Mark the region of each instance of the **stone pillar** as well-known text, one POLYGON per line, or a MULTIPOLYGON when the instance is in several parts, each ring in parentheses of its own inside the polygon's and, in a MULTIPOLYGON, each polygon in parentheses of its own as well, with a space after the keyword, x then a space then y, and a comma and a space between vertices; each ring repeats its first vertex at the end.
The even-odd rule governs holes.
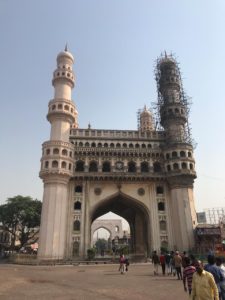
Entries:
POLYGON ((51 180, 44 182, 44 189, 43 202, 41 222, 40 233, 39 247, 38 254, 39 259, 64 259, 65 255, 66 237, 67 216, 68 204, 68 178, 51 178, 51 180))
POLYGON ((193 193, 192 188, 188 187, 175 187, 171 189, 171 201, 170 201, 173 224, 174 242, 175 243, 174 247, 181 251, 186 251, 194 247, 194 235, 193 230, 195 226, 196 222, 196 216, 193 203, 194 203, 193 198, 193 193))

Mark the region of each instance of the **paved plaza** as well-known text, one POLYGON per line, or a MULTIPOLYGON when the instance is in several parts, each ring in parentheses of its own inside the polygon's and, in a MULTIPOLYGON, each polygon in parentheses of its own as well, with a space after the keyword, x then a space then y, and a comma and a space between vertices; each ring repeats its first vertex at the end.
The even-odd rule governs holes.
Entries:
POLYGON ((131 264, 128 274, 122 275, 118 272, 118 265, 109 264, 105 265, 62 266, 34 266, 12 265, 4 264, 0 265, 0 299, 5 300, 31 300, 39 299, 43 300, 47 299, 66 300, 104 300, 108 299, 117 300, 127 299, 132 300, 161 300, 188 299, 187 295, 183 290, 182 282, 175 277, 167 276, 153 276, 153 266, 148 263, 144 264, 131 264))

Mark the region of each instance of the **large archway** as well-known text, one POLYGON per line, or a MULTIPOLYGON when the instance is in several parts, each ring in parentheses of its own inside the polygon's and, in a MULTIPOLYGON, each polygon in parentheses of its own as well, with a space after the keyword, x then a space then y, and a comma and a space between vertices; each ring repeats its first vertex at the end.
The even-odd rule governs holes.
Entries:
POLYGON ((103 215, 111 211, 125 219, 128 223, 130 227, 131 239, 131 253, 137 255, 144 255, 146 256, 150 249, 150 226, 149 213, 147 208, 144 204, 137 200, 121 192, 115 194, 98 202, 93 208, 90 215, 91 223, 98 218, 103 215))

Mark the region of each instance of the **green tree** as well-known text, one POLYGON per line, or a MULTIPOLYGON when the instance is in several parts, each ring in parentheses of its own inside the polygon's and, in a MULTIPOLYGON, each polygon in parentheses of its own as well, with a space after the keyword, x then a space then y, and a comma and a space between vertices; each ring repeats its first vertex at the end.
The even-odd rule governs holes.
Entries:
POLYGON ((37 200, 38 199, 33 200, 32 198, 28 196, 24 197, 20 195, 7 199, 6 204, 0 205, 0 222, 4 230, 10 233, 11 237, 11 244, 10 249, 13 250, 15 249, 15 242, 17 238, 20 242, 19 248, 34 242, 37 241, 37 231, 32 230, 40 226, 41 209, 42 205, 41 201, 37 200))
POLYGON ((101 238, 97 240, 95 244, 96 249, 97 249, 98 254, 102 253, 103 250, 104 252, 107 248, 108 243, 107 240, 103 239, 105 238, 101 238))

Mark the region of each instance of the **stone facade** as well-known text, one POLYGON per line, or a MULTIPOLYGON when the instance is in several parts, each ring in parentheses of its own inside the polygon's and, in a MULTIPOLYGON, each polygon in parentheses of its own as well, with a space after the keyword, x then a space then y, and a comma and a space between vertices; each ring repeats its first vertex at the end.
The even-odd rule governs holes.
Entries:
POLYGON ((88 249, 91 245, 91 226, 93 221, 109 211, 113 212, 126 219, 130 226, 132 252, 137 255, 146 255, 152 251, 163 246, 171 249, 188 250, 194 246, 193 229, 197 222, 193 194, 193 182, 196 177, 192 146, 187 129, 188 117, 188 108, 183 93, 179 70, 173 57, 165 55, 159 59, 156 68, 156 76, 158 88, 158 104, 159 118, 162 128, 157 129, 150 111, 145 107, 140 114, 138 130, 100 130, 91 128, 83 129, 78 127, 77 110, 71 99, 71 91, 74 86, 74 75, 72 70, 73 60, 73 55, 66 50, 57 55, 57 68, 53 75, 53 85, 55 89, 54 99, 49 102, 48 120, 51 124, 50 140, 43 144, 40 176, 43 180, 44 184, 43 206, 41 224, 39 254, 39 259, 69 259, 77 257, 85 257, 88 249))

